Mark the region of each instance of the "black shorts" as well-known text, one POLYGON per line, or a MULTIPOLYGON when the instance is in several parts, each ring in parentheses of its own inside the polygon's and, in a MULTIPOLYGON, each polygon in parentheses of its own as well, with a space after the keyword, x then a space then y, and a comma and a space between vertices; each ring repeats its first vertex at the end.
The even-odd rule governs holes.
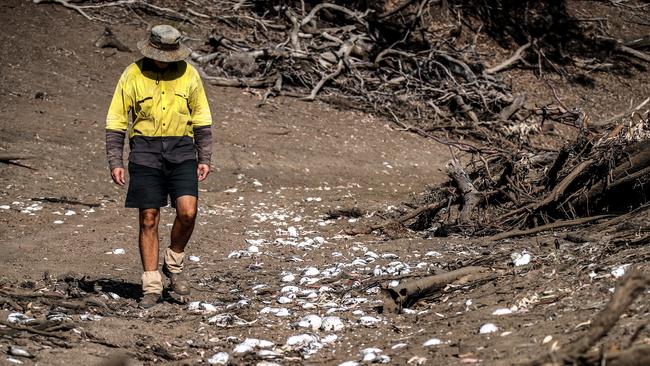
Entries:
POLYGON ((189 195, 198 197, 197 160, 188 160, 177 164, 164 161, 162 169, 158 169, 136 164, 131 162, 128 164, 129 178, 129 185, 125 205, 128 208, 159 208, 168 205, 168 195, 171 199, 171 205, 175 208, 176 200, 179 196, 189 195))

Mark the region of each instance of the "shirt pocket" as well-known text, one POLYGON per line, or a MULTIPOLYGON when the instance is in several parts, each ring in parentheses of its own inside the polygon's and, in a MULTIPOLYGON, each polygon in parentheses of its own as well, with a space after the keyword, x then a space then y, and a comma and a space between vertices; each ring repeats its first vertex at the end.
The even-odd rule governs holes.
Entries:
POLYGON ((153 97, 149 96, 136 101, 135 109, 135 113, 137 117, 146 118, 150 117, 152 112, 153 104, 153 97))
POLYGON ((188 94, 180 92, 175 92, 174 95, 174 102, 176 111, 181 114, 190 115, 191 113, 188 94))

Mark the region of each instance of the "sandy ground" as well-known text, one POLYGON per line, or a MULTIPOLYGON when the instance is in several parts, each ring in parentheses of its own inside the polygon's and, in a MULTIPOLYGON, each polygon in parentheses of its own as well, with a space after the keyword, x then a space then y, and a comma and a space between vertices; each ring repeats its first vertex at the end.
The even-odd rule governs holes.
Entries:
MULTIPOLYGON (((361 113, 340 111, 323 104, 279 98, 260 109, 258 91, 206 87, 215 122, 214 171, 201 187, 198 225, 187 250, 195 303, 186 306, 167 302, 147 312, 138 309, 140 271, 136 212, 123 208, 125 190, 111 184, 104 152, 104 118, 117 77, 139 55, 92 47, 104 27, 57 6, 12 0, 0 3, 0 152, 34 157, 21 162, 35 169, 0 163, 0 293, 56 293, 69 295, 76 288, 84 306, 69 309, 46 296, 20 311, 38 320, 63 312, 71 327, 61 340, 0 328, 0 349, 6 353, 12 345, 25 348, 37 357, 31 359, 2 355, 1 365, 15 359, 27 364, 56 365, 94 365, 123 351, 134 363, 206 364, 215 354, 226 352, 232 364, 338 364, 348 361, 399 364, 516 364, 577 338, 597 311, 607 302, 618 279, 611 272, 623 265, 638 262, 647 267, 648 256, 633 255, 623 247, 610 257, 594 257, 589 246, 564 241, 557 234, 497 243, 456 238, 388 240, 374 235, 349 237, 343 231, 357 224, 356 219, 327 219, 327 212, 342 207, 359 207, 369 214, 409 199, 409 194, 446 179, 441 169, 450 156, 446 147, 407 133, 395 131, 385 122, 361 113), (488 266, 497 279, 470 286, 450 286, 406 315, 378 314, 379 285, 472 264, 488 266), (297 323, 309 314, 340 322, 340 327, 320 329, 303 328, 297 323), (525 250, 533 257, 529 264, 513 268, 511 255, 525 250), (263 345, 249 341, 249 351, 238 352, 247 338, 271 341, 263 345), (478 332, 488 322, 498 329, 485 335, 478 332), (496 309, 508 309, 509 315, 494 315, 496 309), (362 352, 376 347, 374 359, 362 352)), ((637 302, 607 340, 608 344, 622 343, 648 316, 648 302, 637 302)), ((131 47, 145 34, 143 29, 125 24, 114 29, 131 47)), ((165 207, 161 223, 161 244, 167 245, 174 212, 165 207)), ((0 321, 17 309, 4 302, 0 321)), ((648 343, 648 330, 640 335, 648 343)))

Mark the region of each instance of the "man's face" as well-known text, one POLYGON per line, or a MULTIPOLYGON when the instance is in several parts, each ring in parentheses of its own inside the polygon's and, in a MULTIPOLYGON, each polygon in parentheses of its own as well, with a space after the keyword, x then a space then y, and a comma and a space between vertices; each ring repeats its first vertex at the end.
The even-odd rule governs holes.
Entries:
POLYGON ((156 60, 153 60, 156 65, 158 68, 163 69, 167 68, 169 64, 168 62, 164 62, 156 60))

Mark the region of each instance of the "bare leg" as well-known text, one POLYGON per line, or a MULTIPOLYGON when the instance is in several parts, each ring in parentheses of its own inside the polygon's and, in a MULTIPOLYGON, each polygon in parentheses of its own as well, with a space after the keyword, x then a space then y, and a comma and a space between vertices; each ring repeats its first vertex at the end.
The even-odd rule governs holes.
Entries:
POLYGON ((176 203, 176 212, 177 214, 172 228, 170 249, 174 252, 179 253, 183 253, 185 248, 192 234, 194 228, 197 211, 197 197, 186 195, 177 198, 176 203))
POLYGON ((142 264, 145 272, 158 270, 159 252, 159 246, 158 227, 160 219, 160 210, 156 208, 151 208, 149 209, 140 209, 139 216, 140 231, 139 232, 139 245, 142 264))

